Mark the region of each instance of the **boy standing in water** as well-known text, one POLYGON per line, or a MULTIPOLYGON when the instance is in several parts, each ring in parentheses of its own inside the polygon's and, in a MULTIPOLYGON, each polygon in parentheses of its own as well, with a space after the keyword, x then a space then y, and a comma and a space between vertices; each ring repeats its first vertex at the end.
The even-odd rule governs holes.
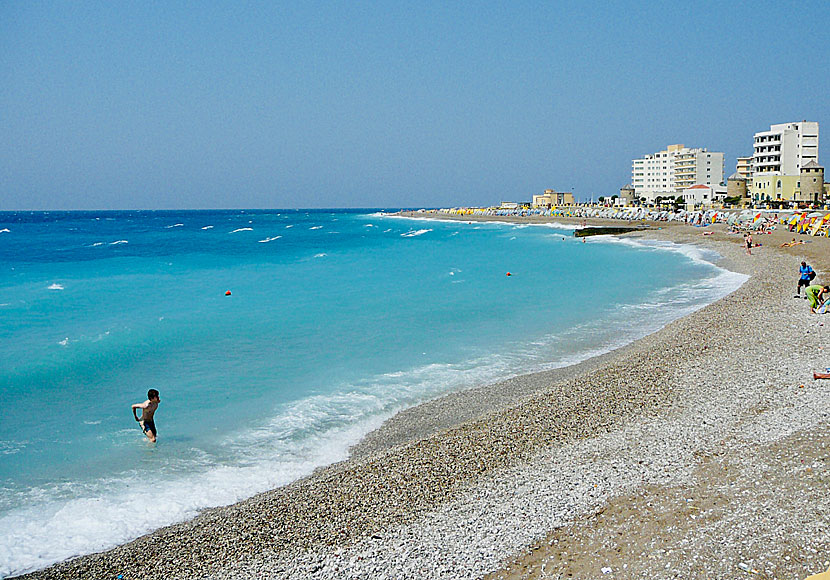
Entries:
POLYGON ((145 434, 151 442, 156 442, 157 433, 153 418, 160 402, 159 392, 155 389, 148 389, 148 400, 142 403, 133 404, 132 409, 135 420, 139 422, 145 434), (136 409, 142 409, 142 415, 140 419, 136 413, 136 409))

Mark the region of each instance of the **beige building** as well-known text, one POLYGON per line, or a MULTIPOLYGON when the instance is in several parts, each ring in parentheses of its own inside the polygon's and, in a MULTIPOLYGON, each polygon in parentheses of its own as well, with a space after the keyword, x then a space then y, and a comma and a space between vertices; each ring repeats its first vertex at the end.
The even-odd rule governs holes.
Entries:
POLYGON ((752 177, 752 155, 747 157, 738 157, 737 159, 736 172, 746 180, 751 183, 752 177))
POLYGON ((802 166, 798 175, 772 175, 756 176, 753 182, 753 198, 757 203, 772 202, 786 205, 795 204, 811 204, 824 202, 826 198, 827 184, 824 183, 824 167, 812 160, 802 166))
POLYGON ((533 196, 532 206, 538 208, 549 208, 557 206, 561 206, 574 205, 574 195, 570 192, 557 192, 551 189, 546 189, 543 194, 533 196))

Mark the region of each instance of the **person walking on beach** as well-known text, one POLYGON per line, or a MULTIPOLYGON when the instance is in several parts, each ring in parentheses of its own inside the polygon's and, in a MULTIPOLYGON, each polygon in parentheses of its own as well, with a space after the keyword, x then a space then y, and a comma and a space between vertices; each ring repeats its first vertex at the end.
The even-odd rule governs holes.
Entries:
POLYGON ((752 242, 752 238, 751 234, 745 234, 744 238, 745 242, 746 251, 747 255, 751 255, 752 242))
POLYGON ((812 280, 815 276, 814 270, 803 260, 799 269, 800 275, 798 282, 796 298, 800 298, 800 290, 802 286, 809 287, 812 280))
POLYGON ((830 299, 830 286, 812 285, 806 289, 806 294, 810 304, 810 313, 816 313, 816 308, 823 304, 826 300, 830 299))
POLYGON ((135 420, 141 425, 142 430, 151 442, 155 442, 157 437, 157 431, 154 422, 154 414, 157 409, 160 402, 159 392, 155 389, 148 389, 148 400, 142 403, 133 404, 132 409, 135 420), (137 417, 136 409, 142 409, 142 414, 141 418, 137 417))

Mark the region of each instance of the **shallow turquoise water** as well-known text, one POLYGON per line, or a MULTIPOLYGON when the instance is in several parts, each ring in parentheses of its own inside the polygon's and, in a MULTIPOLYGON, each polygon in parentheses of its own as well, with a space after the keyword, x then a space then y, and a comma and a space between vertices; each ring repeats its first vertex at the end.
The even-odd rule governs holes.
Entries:
POLYGON ((348 446, 400 409, 449 392, 520 373, 570 364, 634 340, 738 287, 744 277, 718 269, 694 248, 599 239, 581 244, 568 228, 412 220, 354 211, 213 211, 209 212, 132 212, 0 213, 0 387, 8 408, 0 427, 0 576, 32 569, 72 556, 102 549, 195 514, 200 508, 230 503, 310 473, 314 467, 347 457, 348 446), (161 391, 158 445, 147 444, 131 415, 130 404, 143 401, 150 386, 161 391))

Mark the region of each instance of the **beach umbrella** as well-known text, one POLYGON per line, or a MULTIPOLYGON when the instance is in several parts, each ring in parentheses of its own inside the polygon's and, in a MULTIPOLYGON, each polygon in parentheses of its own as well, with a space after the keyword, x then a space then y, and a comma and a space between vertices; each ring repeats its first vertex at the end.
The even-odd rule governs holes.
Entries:
POLYGON ((823 217, 825 214, 822 212, 813 212, 809 214, 805 217, 812 218, 819 217, 823 217))

